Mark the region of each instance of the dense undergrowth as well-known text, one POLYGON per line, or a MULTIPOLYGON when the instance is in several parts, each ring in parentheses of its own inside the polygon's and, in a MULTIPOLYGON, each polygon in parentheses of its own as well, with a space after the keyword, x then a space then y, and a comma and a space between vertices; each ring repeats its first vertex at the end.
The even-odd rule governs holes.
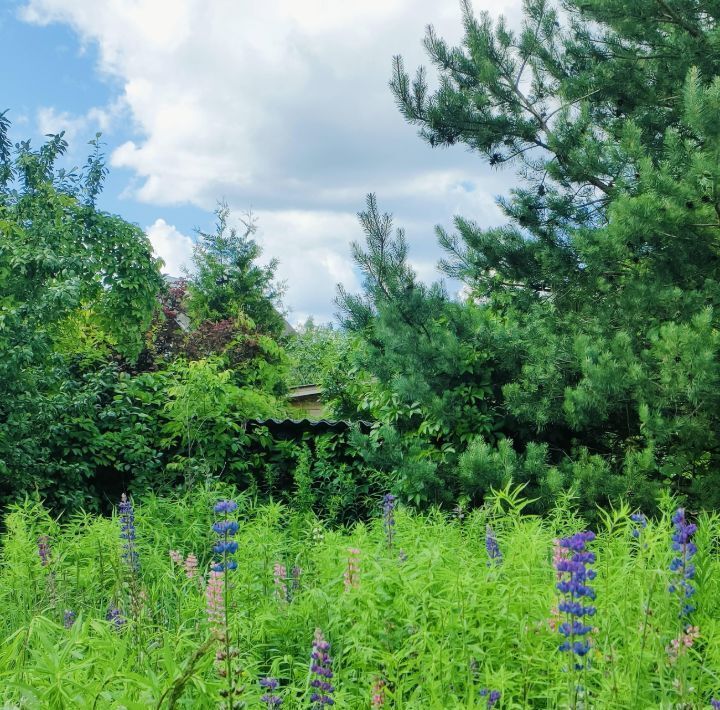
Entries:
POLYGON ((0 696, 5 708, 218 708, 229 667, 240 707, 264 707, 261 696, 282 698, 282 708, 312 708, 311 652, 315 630, 320 628, 331 649, 335 706, 346 708, 483 708, 500 693, 496 708, 592 707, 603 708, 706 707, 720 694, 720 516, 703 513, 697 519, 693 612, 679 616, 678 596, 667 591, 678 571, 671 571, 674 502, 663 500, 661 517, 640 528, 624 507, 603 514, 588 548, 595 553, 594 616, 588 617, 590 653, 582 657, 559 651, 562 638, 552 611, 558 605, 557 572, 553 566, 553 540, 583 530, 584 523, 563 503, 545 520, 523 514, 521 500, 511 491, 496 494, 482 509, 448 516, 435 511, 422 515, 396 508, 392 527, 382 518, 347 529, 328 529, 317 519, 274 504, 258 506, 229 490, 202 489, 178 498, 149 497, 136 501, 130 559, 120 535, 123 520, 80 514, 57 522, 35 501, 15 508, 6 516, 0 572, 0 696), (223 658, 221 633, 208 622, 206 583, 216 541, 214 503, 230 496, 239 502, 228 518, 238 521, 236 569, 227 571, 230 664, 223 658), (260 687, 260 678, 278 678, 277 690, 260 687), (190 554, 197 555, 197 570, 190 560, 191 580, 184 565, 190 554), (498 543, 486 540, 489 524, 498 543))

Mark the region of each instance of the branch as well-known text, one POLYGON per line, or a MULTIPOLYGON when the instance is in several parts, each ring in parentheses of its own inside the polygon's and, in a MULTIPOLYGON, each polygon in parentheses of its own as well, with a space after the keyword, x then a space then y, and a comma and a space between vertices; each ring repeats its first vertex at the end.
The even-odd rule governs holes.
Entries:
POLYGON ((656 0, 657 4, 666 12, 669 19, 675 24, 684 29, 695 38, 699 39, 703 39, 705 38, 703 33, 695 27, 686 22, 683 18, 677 15, 667 3, 665 0, 656 0))

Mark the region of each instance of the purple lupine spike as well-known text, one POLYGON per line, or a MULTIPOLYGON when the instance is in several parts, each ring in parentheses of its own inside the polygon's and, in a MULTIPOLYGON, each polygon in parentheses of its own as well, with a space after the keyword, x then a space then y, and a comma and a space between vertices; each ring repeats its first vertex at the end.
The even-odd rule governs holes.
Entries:
POLYGON ((630 515, 630 519, 636 524, 636 526, 631 533, 634 538, 639 538, 641 534, 641 531, 647 527, 647 519, 645 515, 641 512, 637 512, 630 515))
POLYGON ((218 537, 212 551, 220 558, 213 563, 211 568, 212 572, 223 572, 237 569, 237 562, 231 557, 238 551, 238 543, 231 539, 239 531, 239 525, 237 521, 228 519, 229 514, 237 509, 237 505, 234 501, 222 500, 214 505, 215 512, 224 516, 213 524, 212 528, 218 537))
POLYGON ((50 556, 49 537, 46 535, 41 535, 37 541, 38 553, 41 563, 42 567, 47 567, 50 562, 50 556))
POLYGON ((388 546, 391 547, 394 541, 395 529, 395 524, 394 511, 397 498, 393 494, 389 493, 383 497, 383 525, 388 546))
POLYGON ((585 545, 595 539, 595 534, 591 531, 577 533, 570 537, 561 539, 558 544, 564 554, 556 559, 555 566, 559 579, 556 586, 563 598, 558 605, 558 612, 565 614, 565 621, 559 625, 558 630, 566 639, 559 647, 560 651, 572 653, 582 658, 590 651, 590 642, 585 638, 593 628, 583 622, 584 618, 595 614, 596 608, 585 603, 586 600, 594 600, 595 590, 586 583, 595 579, 595 571, 587 567, 595 562, 595 553, 585 551, 585 545))
POLYGON ((213 524, 212 528, 215 533, 220 536, 226 535, 231 536, 235 535, 239 529, 239 525, 236 521, 228 520, 221 520, 213 524))
POLYGON ((282 698, 274 694, 274 691, 279 687, 279 682, 276 678, 266 677, 259 680, 259 685, 268 691, 262 695, 260 699, 269 708, 278 706, 282 704, 282 698))
POLYGON ((498 544, 498 542, 492 527, 488 524, 486 528, 485 544, 488 557, 488 566, 501 564, 502 560, 502 554, 498 544))
POLYGON ((486 704, 487 708, 493 708, 501 698, 501 692, 497 690, 483 689, 480 692, 480 696, 486 698, 486 704))
POLYGON ((711 707, 715 710, 720 710, 720 699, 716 699, 714 698, 710 700, 711 707))
POLYGON ((110 607, 106 615, 106 620, 114 624, 115 628, 119 630, 123 627, 126 621, 121 612, 119 608, 115 607, 110 607))
POLYGON ((119 508, 121 533, 120 537, 124 542, 123 546, 124 548, 123 558, 132 572, 136 572, 139 567, 139 559, 136 547, 136 533, 134 513, 132 502, 128 498, 125 493, 122 493, 119 508))
POLYGON ((214 512, 219 514, 221 513, 225 514, 230 513, 235 511, 238 507, 236 502, 231 500, 221 500, 216 503, 214 507, 214 512))
POLYGON ((70 629, 74 624, 76 619, 76 615, 74 611, 66 609, 63 616, 63 625, 65 629, 70 629))
POLYGON ((696 608, 689 601, 696 591, 691 581, 695 575, 695 567, 691 561, 698 550, 692 539, 697 529, 696 525, 687 522, 684 508, 679 508, 672 518, 675 530, 672 536, 672 548, 677 554, 670 563, 670 570, 673 574, 674 578, 669 587, 669 593, 677 594, 680 600, 680 617, 688 617, 696 608))
POLYGON ((310 684, 314 690, 310 699, 314 709, 319 710, 327 705, 334 705, 333 693, 335 689, 330 681, 333 677, 332 666, 332 659, 329 655, 330 645, 324 637, 322 631, 318 628, 315 632, 312 646, 311 661, 311 673, 315 676, 310 684))

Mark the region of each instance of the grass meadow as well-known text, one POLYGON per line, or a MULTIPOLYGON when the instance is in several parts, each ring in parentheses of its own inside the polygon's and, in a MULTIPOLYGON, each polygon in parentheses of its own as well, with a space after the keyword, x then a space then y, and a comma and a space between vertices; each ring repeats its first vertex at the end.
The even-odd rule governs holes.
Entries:
POLYGON ((40 503, 30 501, 7 512, 3 534, 0 579, 0 697, 3 708, 310 708, 314 707, 423 709, 434 708, 706 708, 720 695, 720 519, 714 514, 687 515, 697 524, 692 574, 692 610, 682 614, 682 593, 668 591, 678 582, 677 553, 672 547, 674 501, 663 500, 661 515, 640 528, 625 506, 599 515, 589 542, 593 614, 585 617, 588 654, 561 651, 558 578, 553 561, 556 540, 588 528, 566 502, 544 519, 523 514, 523 501, 512 491, 499 492, 480 509, 467 513, 414 513, 399 506, 368 523, 330 530, 312 514, 295 512, 276 504, 259 505, 227 488, 208 487, 173 498, 146 497, 134 501, 133 519, 80 514, 54 520, 40 503), (217 519, 232 521, 224 539, 233 541, 218 555, 217 519), (238 508, 219 516, 213 509, 218 500, 236 500, 238 508), (225 570, 208 573, 218 559, 225 560, 225 570), (326 645, 312 645, 318 628, 326 645))

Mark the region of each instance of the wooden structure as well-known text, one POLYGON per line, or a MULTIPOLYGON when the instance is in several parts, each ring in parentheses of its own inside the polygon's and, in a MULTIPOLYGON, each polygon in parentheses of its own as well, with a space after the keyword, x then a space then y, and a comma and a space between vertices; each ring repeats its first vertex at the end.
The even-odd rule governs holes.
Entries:
POLYGON ((288 393, 288 398, 291 408, 301 414, 310 419, 322 419, 325 413, 324 406, 321 400, 322 388, 316 384, 305 384, 291 387, 288 393))

